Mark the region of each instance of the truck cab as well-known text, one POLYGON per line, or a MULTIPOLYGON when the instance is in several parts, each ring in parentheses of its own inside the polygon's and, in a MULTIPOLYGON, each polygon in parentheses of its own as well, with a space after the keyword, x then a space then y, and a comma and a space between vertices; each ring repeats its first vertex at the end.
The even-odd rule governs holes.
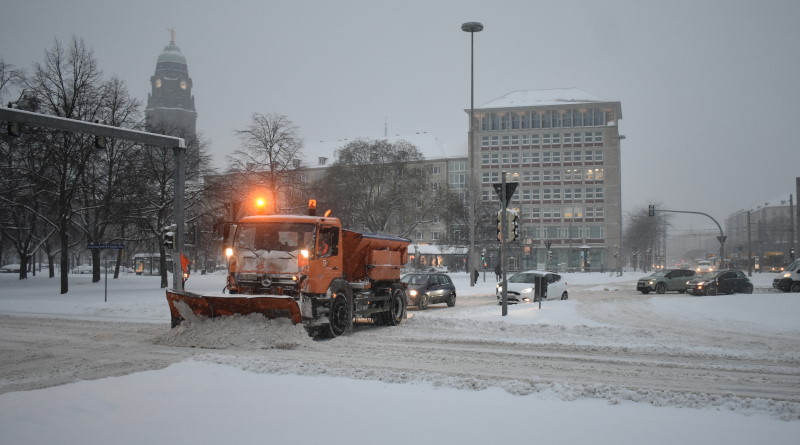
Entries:
POLYGON ((342 275, 341 242, 341 224, 337 218, 288 215, 259 215, 245 217, 232 227, 225 243, 229 269, 227 287, 230 293, 285 295, 296 295, 300 292, 311 293, 325 293, 333 280, 342 275))

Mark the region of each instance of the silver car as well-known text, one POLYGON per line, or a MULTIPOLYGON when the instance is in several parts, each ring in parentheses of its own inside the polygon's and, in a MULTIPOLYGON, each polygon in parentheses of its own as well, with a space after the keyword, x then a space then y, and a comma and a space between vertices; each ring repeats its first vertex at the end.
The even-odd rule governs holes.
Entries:
MULTIPOLYGON (((516 273, 507 279, 507 302, 511 303, 535 301, 535 283, 539 277, 543 285, 543 290, 545 294, 544 299, 557 299, 566 300, 568 297, 567 284, 561 275, 552 272, 537 270, 529 270, 516 273)), ((502 297, 502 283, 498 283, 496 290, 496 296, 499 303, 502 297)))

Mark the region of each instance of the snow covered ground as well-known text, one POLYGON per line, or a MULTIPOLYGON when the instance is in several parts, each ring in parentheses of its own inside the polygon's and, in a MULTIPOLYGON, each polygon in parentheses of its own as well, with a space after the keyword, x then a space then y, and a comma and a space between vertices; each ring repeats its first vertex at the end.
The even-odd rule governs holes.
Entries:
MULTIPOLYGON (((471 289, 466 274, 452 274, 459 294, 456 308, 435 305, 426 311, 409 310, 410 318, 397 328, 358 329, 351 335, 316 343, 287 323, 246 318, 169 329, 169 312, 158 278, 127 275, 113 281, 93 283, 88 275, 71 275, 69 294, 58 294, 58 280, 38 276, 19 282, 14 274, 0 274, 0 323, 21 325, 38 320, 85 320, 93 323, 110 322, 111 332, 86 341, 134 342, 112 328, 141 323, 158 334, 143 347, 162 355, 176 350, 183 358, 164 368, 81 381, 29 390, 12 390, 25 383, 15 374, 25 362, 52 352, 23 354, 9 332, 0 337, 0 354, 13 360, 0 361, 0 444, 186 443, 281 443, 318 440, 333 444, 372 441, 383 443, 528 443, 544 441, 563 443, 748 443, 795 444, 800 436, 800 402, 790 390, 800 373, 800 296, 770 291, 772 275, 754 275, 755 294, 695 298, 678 294, 641 296, 634 291, 640 273, 594 274, 567 274, 570 300, 510 306, 505 318, 494 297, 494 276, 490 273, 471 289), (686 389, 653 389, 660 373, 693 361, 702 361, 700 368, 723 388, 704 394, 704 375, 686 375, 686 389), (490 351, 509 349, 511 355, 498 355, 512 373, 527 373, 518 379, 499 374, 495 380, 477 377, 479 367, 505 365, 458 362, 447 357, 471 348, 485 349, 478 358, 493 361, 490 351), (380 363, 386 349, 401 349, 409 347, 397 360, 441 370, 419 377, 400 367, 374 366, 350 351, 366 349, 380 363), (741 382, 758 392, 763 384, 778 392, 772 397, 741 396, 741 382), (618 368, 606 361, 637 361, 627 369, 632 375, 605 376, 618 368), (616 384, 639 378, 638 369, 651 376, 642 386, 616 384), (535 356, 527 361, 512 361, 522 350, 535 356), (774 381, 788 375, 784 395, 774 381), (322 359, 319 363, 297 360, 305 355, 322 359), (584 381, 595 372, 599 380, 584 381)), ((221 275, 198 275, 190 278, 187 289, 206 293, 219 292, 224 281, 221 275)), ((40 341, 67 350, 51 337, 40 341)), ((93 356, 100 367, 105 357, 93 356)))

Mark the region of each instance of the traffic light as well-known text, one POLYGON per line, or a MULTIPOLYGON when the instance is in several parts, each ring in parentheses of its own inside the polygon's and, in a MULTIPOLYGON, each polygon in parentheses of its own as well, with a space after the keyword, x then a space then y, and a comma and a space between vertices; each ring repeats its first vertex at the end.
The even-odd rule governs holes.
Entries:
POLYGON ((513 210, 510 209, 506 210, 507 226, 507 232, 506 241, 509 242, 514 241, 519 238, 519 218, 517 212, 513 210))
POLYGON ((649 205, 648 208, 648 215, 649 217, 653 217, 655 214, 655 210, 654 205, 649 205))
POLYGON ((21 131, 20 126, 18 122, 7 122, 7 128, 6 126, 7 133, 9 136, 14 137, 19 137, 21 133, 21 131))
POLYGON ((505 212, 506 225, 505 240, 507 242, 516 240, 519 236, 518 214, 513 209, 505 209, 497 212, 497 240, 502 242, 502 238, 501 234, 502 232, 501 215, 504 210, 505 212))
POLYGON ((502 219, 501 212, 503 211, 498 211, 496 215, 497 228, 496 237, 498 241, 502 241, 502 222, 501 217, 502 219))
MULTIPOLYGON (((95 149, 104 150, 106 149, 107 143, 107 138, 104 136, 95 135, 94 138, 94 145, 95 149)), ((97 120, 95 120, 94 123, 99 124, 105 124, 105 121, 97 120)))
POLYGON ((308 204, 308 215, 311 216, 315 216, 316 214, 317 205, 317 201, 314 199, 309 199, 308 204))
POLYGON ((175 241, 175 233, 177 229, 177 225, 173 224, 172 225, 163 227, 164 234, 163 232, 163 242, 165 247, 170 250, 174 249, 175 241))
POLYGON ((187 235, 186 243, 188 244, 197 245, 197 239, 198 235, 197 230, 197 226, 198 225, 194 224, 191 226, 189 226, 187 231, 186 232, 188 236, 187 235))
POLYGON ((548 251, 548 261, 552 261, 553 257, 553 253, 552 251, 548 251))

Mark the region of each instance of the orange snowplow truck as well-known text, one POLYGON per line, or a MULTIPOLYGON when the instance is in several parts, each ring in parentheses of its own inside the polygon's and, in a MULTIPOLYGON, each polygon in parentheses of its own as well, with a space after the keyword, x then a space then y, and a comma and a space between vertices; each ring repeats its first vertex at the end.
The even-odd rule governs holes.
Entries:
POLYGON ((173 328, 178 325, 191 313, 197 316, 213 317, 243 314, 259 313, 269 318, 289 318, 296 324, 301 322, 312 337, 331 338, 341 335, 351 327, 354 319, 370 319, 379 324, 398 325, 405 316, 406 300, 405 288, 400 283, 401 268, 407 261, 409 240, 387 235, 361 233, 342 229, 339 218, 314 216, 310 206, 310 216, 294 215, 268 215, 248 216, 226 227, 225 253, 228 258, 227 295, 210 296, 167 290, 173 328))

